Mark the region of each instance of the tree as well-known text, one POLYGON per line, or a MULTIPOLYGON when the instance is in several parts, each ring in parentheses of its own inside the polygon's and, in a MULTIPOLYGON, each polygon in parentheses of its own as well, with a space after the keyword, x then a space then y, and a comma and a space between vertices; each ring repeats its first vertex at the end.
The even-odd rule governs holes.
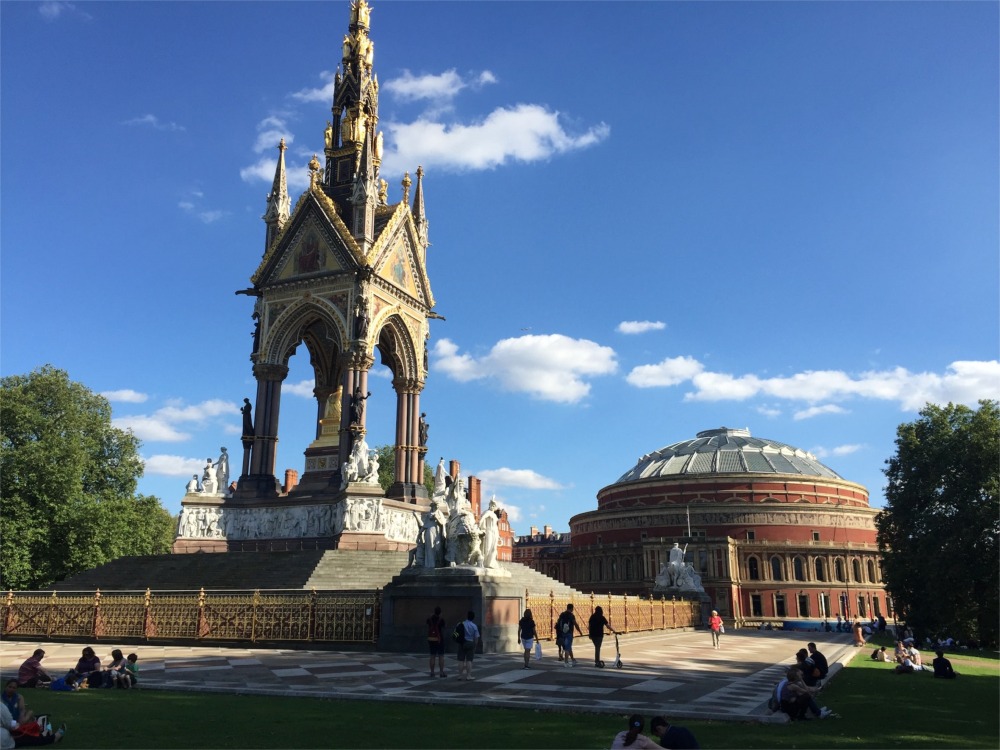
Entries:
POLYGON ((66 372, 47 365, 25 376, 7 376, 0 383, 0 589, 29 589, 41 587, 123 555, 156 554, 169 551, 174 529, 173 519, 156 498, 134 494, 143 469, 138 440, 132 433, 112 427, 110 403, 81 384, 70 380, 66 372))
POLYGON ((917 421, 898 426, 895 455, 886 461, 886 508, 877 516, 878 544, 884 556, 884 580, 897 608, 918 631, 927 636, 944 634, 963 639, 974 638, 985 644, 996 644, 1000 614, 1000 554, 997 549, 1000 532, 1000 491, 998 471, 1000 460, 1000 414, 997 402, 983 400, 976 411, 961 405, 926 405, 917 421))
MULTIPOLYGON (((382 445, 375 448, 379 462, 379 483, 383 490, 387 492, 395 480, 395 453, 393 445, 382 445)), ((424 485, 427 489, 428 497, 432 496, 433 492, 433 473, 429 467, 425 463, 424 470, 424 485)))

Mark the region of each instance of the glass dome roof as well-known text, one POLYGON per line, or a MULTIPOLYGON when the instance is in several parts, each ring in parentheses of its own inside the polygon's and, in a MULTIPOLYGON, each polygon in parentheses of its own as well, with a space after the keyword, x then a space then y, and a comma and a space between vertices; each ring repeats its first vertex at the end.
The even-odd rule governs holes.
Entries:
POLYGON ((736 473, 793 474, 834 479, 843 479, 837 473, 820 462, 810 453, 786 444, 766 439, 752 437, 748 429, 723 428, 699 432, 695 438, 673 444, 643 456, 634 467, 619 478, 616 484, 660 477, 736 473))

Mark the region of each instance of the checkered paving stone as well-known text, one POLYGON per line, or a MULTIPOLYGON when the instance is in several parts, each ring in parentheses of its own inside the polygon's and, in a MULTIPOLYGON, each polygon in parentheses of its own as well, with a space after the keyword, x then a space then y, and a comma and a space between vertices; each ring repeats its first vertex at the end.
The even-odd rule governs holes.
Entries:
MULTIPOLYGON (((628 635, 621 639, 622 669, 613 668, 614 650, 604 647, 605 669, 594 667, 590 642, 578 642, 578 667, 567 667, 556 660, 553 644, 542 644, 546 654, 524 671, 521 654, 477 655, 473 665, 474 681, 458 680, 455 654, 446 655, 447 678, 428 676, 427 655, 278 649, 164 646, 153 644, 127 647, 139 654, 143 688, 150 689, 308 696, 351 699, 384 697, 392 700, 464 704, 514 706, 622 714, 633 712, 648 714, 669 711, 671 716, 692 718, 767 719, 767 697, 798 649, 814 639, 832 665, 849 660, 862 650, 851 648, 849 634, 740 631, 724 635, 723 648, 714 651, 704 631, 628 635)), ((8 676, 39 646, 47 650, 44 664, 52 674, 61 674, 74 665, 85 643, 64 644, 6 641, 0 644, 0 671, 8 676)), ((92 644, 103 662, 108 662, 113 644, 92 644)))

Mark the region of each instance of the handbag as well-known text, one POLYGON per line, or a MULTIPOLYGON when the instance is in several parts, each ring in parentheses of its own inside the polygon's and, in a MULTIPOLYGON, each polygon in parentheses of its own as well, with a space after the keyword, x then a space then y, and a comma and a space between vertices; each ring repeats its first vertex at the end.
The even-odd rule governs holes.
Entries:
POLYGON ((719 631, 720 634, 724 634, 725 632, 724 624, 720 624, 719 631))
POLYGON ((534 648, 534 658, 536 661, 541 660, 542 656, 542 647, 540 641, 536 640, 534 648))

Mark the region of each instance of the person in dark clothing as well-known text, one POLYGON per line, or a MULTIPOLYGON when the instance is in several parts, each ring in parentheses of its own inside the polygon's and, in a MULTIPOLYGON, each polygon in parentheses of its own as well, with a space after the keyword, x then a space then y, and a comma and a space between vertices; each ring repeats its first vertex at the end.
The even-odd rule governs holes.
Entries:
POLYGON ((600 659, 605 627, 613 633, 618 633, 611 626, 604 614, 601 606, 597 606, 588 621, 588 635, 594 644, 595 650, 595 666, 600 668, 604 667, 604 662, 600 659))
POLYGON ((803 681, 809 688, 818 687, 821 681, 820 675, 820 671, 808 653, 806 649, 802 648, 796 654, 796 665, 801 672, 803 681))
POLYGON ((954 679, 959 675, 954 670, 949 659, 945 657, 943 651, 939 650, 935 652, 937 657, 932 662, 934 672, 933 676, 937 678, 954 679))
POLYGON ((691 731, 684 727, 669 724, 663 716, 656 716, 651 719, 650 728, 652 733, 659 738, 659 742, 662 747, 674 750, 698 750, 700 746, 691 731))
POLYGON ((819 679, 825 679, 829 672, 829 667, 827 658, 822 653, 818 651, 815 643, 810 642, 807 645, 810 657, 820 672, 819 679))

